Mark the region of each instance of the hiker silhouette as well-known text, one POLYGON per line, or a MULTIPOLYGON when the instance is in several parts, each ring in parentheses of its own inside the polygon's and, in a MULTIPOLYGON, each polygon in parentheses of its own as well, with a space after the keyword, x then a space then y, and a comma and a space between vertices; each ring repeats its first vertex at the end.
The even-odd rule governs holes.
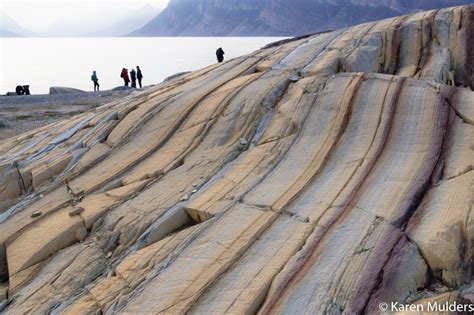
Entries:
POLYGON ((15 91, 17 95, 30 95, 29 86, 30 85, 22 85, 24 86, 19 85, 17 86, 16 87, 15 91))
POLYGON ((136 73, 134 69, 132 67, 132 70, 130 72, 131 82, 131 86, 132 88, 136 88, 136 73))
POLYGON ((141 70, 139 66, 135 67, 137 68, 137 76, 139 87, 142 88, 142 80, 143 76, 141 70))
POLYGON ((128 74, 128 70, 129 69, 123 68, 120 76, 124 81, 124 86, 129 86, 130 79, 128 74))
POLYGON ((97 74, 95 70, 94 70, 92 74, 91 79, 93 81, 94 85, 94 91, 99 91, 100 86, 98 82, 99 80, 97 76, 97 74))
POLYGON ((219 63, 223 62, 224 60, 224 54, 225 54, 224 50, 220 47, 219 47, 216 52, 217 59, 219 63))

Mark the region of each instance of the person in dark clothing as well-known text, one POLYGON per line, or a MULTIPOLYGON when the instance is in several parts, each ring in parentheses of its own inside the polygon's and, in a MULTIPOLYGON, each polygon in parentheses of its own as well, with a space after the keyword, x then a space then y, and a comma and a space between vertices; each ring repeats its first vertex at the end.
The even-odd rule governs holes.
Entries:
POLYGON ((92 74, 91 79, 94 83, 94 91, 99 91, 100 86, 98 82, 99 80, 97 76, 95 69, 92 74))
POLYGON ((16 87, 15 91, 17 95, 30 95, 29 86, 30 85, 22 85, 24 86, 19 85, 17 86, 16 87))
POLYGON ((15 91, 17 95, 24 95, 25 93, 24 88, 20 85, 16 86, 16 87, 15 91))
POLYGON ((136 88, 136 73, 134 69, 132 67, 132 70, 130 72, 131 82, 131 86, 132 88, 136 88))
POLYGON ((224 61, 224 55, 225 53, 221 47, 217 49, 216 54, 218 62, 220 63, 224 61))
POLYGON ((127 86, 128 87, 130 80, 128 73, 128 69, 124 68, 123 68, 121 73, 121 77, 124 81, 124 86, 127 86))
POLYGON ((135 67, 137 68, 137 76, 139 87, 142 88, 142 80, 143 76, 141 70, 139 66, 135 67))

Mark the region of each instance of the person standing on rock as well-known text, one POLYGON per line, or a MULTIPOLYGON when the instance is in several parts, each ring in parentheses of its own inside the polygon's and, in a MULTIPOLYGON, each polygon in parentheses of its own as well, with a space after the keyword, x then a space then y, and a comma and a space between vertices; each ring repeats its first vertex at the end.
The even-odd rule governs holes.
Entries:
POLYGON ((216 52, 217 59, 219 63, 223 62, 224 60, 224 55, 225 53, 221 47, 219 47, 216 52))
POLYGON ((137 68, 137 75, 138 83, 141 90, 142 87, 142 80, 143 76, 141 70, 139 66, 135 67, 137 68))
POLYGON ((132 67, 132 70, 130 72, 131 82, 131 86, 132 88, 136 88, 136 73, 134 69, 132 67))
POLYGON ((129 85, 130 79, 128 73, 128 69, 124 68, 123 68, 121 73, 121 77, 124 81, 124 86, 128 87, 129 85))
POLYGON ((94 91, 99 91, 100 86, 98 82, 99 80, 97 76, 95 69, 92 74, 91 79, 94 83, 94 91))

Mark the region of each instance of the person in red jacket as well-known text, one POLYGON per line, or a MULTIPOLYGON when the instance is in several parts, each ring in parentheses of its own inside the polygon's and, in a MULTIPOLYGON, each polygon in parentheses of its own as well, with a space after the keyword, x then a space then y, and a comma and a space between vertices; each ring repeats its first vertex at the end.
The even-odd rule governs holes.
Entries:
POLYGON ((128 69, 124 68, 123 68, 120 77, 121 75, 121 77, 124 81, 124 86, 127 86, 128 87, 130 80, 128 73, 128 69))

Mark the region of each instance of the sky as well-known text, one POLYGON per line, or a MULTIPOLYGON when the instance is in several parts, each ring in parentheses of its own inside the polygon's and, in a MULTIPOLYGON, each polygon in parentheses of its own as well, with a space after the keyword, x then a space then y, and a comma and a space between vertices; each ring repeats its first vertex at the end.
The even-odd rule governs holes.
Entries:
POLYGON ((43 0, 0 0, 0 11, 2 11, 17 22, 22 26, 36 33, 50 32, 58 29, 60 25, 68 24, 71 29, 75 27, 90 27, 96 29, 101 27, 105 27, 112 22, 127 15, 128 12, 134 12, 146 6, 151 6, 157 9, 157 13, 166 6, 169 0, 84 0, 80 1, 76 0, 63 0, 59 1, 43 0))

